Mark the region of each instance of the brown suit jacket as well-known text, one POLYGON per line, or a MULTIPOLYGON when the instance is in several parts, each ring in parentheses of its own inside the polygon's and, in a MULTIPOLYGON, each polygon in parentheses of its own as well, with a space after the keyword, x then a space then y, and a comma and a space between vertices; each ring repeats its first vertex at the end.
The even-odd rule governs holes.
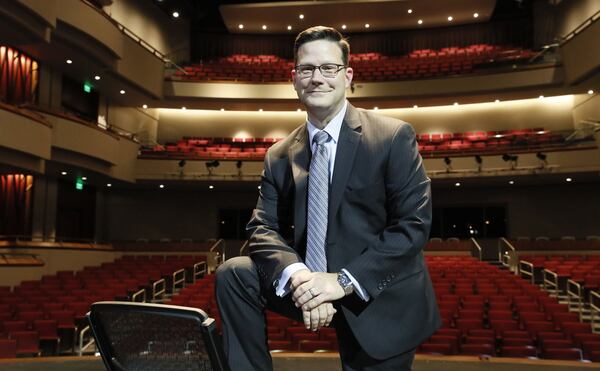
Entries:
MULTIPOLYGON (((338 272, 343 268, 347 269, 372 298, 366 303, 354 294, 339 300, 335 305, 341 309, 355 336, 365 351, 373 358, 380 359, 388 358, 416 347, 439 327, 440 321, 432 285, 426 268, 422 251, 428 239, 431 221, 430 181, 426 175, 411 126, 399 120, 377 115, 348 105, 338 141, 332 182, 330 189, 326 254, 329 272, 338 272)), ((256 208, 247 227, 250 237, 249 251, 264 285, 277 286, 276 280, 289 264, 304 261, 306 240, 307 180, 311 155, 306 125, 302 125, 283 140, 272 146, 266 155, 260 193, 256 208)))

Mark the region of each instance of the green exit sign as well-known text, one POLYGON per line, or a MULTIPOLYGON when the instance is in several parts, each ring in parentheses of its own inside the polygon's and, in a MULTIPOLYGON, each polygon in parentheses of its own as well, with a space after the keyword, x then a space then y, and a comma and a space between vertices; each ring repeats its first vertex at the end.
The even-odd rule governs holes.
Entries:
POLYGON ((89 93, 92 91, 92 86, 89 84, 88 83, 84 83, 83 88, 84 92, 89 93))
POLYGON ((76 181, 75 186, 76 190, 83 190, 84 182, 81 178, 77 178, 76 181))

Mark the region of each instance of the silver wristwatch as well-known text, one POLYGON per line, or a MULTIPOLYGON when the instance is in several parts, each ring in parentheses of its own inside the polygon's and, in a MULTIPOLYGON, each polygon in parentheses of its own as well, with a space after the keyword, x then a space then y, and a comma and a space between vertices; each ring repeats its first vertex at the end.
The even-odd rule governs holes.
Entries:
POLYGON ((354 286, 351 280, 348 276, 348 275, 343 272, 339 272, 337 276, 337 281, 343 289, 346 296, 351 295, 354 291, 354 286))

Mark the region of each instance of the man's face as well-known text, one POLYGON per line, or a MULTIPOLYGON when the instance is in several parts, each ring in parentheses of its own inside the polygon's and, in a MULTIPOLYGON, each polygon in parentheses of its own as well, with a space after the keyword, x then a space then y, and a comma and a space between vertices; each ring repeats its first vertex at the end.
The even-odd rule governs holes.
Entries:
MULTIPOLYGON (((353 74, 352 68, 346 68, 340 70, 334 78, 327 78, 322 75, 319 69, 315 69, 313 75, 305 78, 300 76, 296 70, 292 71, 293 86, 296 91, 301 102, 306 106, 307 110, 325 110, 329 109, 334 110, 341 106, 346 97, 345 90, 350 87, 353 74)), ((336 43, 325 40, 316 40, 304 44, 298 49, 297 56, 297 65, 305 65, 318 66, 330 63, 343 65, 342 52, 340 48, 336 43)))

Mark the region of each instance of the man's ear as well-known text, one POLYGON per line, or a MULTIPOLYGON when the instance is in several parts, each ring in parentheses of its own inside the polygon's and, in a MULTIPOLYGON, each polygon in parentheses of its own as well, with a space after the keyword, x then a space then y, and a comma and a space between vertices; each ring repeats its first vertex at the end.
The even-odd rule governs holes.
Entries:
POLYGON ((351 86, 352 81, 353 77, 353 70, 351 67, 347 67, 345 70, 345 77, 346 85, 345 83, 346 88, 350 88, 351 86))

